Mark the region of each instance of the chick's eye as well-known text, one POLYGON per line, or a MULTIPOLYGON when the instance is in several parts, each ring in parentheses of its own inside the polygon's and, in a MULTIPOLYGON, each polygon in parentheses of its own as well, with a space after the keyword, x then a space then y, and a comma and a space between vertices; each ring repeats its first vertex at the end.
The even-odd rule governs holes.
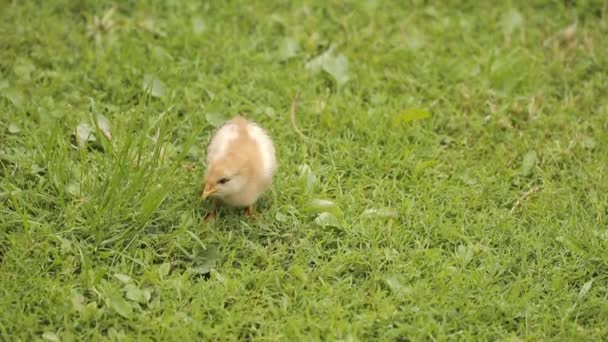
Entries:
POLYGON ((231 178, 221 178, 218 182, 219 184, 223 184, 227 183, 230 179, 231 178))

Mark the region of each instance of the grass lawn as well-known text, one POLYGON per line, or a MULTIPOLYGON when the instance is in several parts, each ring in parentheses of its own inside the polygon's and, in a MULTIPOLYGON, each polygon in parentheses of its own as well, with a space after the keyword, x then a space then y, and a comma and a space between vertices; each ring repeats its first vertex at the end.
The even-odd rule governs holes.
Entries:
POLYGON ((605 1, 310 1, 68 1, 4 1, 0 2, 0 340, 244 340, 600 340, 608 338, 608 5, 605 1), (204 169, 204 146, 213 127, 239 112, 265 126, 275 139, 280 166, 275 182, 258 204, 259 219, 251 221, 236 209, 222 207, 219 220, 208 223, 203 220, 211 204, 199 201, 204 169), (297 91, 301 93, 293 126, 289 111, 297 91))

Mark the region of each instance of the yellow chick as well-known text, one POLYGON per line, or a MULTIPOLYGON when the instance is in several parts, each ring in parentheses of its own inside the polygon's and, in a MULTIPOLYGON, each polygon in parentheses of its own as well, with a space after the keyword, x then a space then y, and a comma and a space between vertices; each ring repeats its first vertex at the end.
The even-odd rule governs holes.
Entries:
MULTIPOLYGON (((277 169, 277 162, 274 144, 265 130, 255 123, 247 120, 242 117, 238 116, 225 123, 213 133, 207 146, 206 157, 207 167, 204 182, 204 189, 200 196, 204 199, 209 197, 216 198, 228 205, 245 208, 245 213, 249 216, 253 216, 253 205, 264 191, 271 185, 273 177, 277 169)), ((215 206, 206 218, 210 219, 215 216, 215 206)))

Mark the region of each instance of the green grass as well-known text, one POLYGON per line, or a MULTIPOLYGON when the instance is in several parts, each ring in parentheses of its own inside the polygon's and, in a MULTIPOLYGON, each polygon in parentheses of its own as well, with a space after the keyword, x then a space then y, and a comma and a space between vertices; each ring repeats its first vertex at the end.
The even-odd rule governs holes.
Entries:
POLYGON ((126 338, 136 340, 504 340, 600 340, 608 338, 608 5, 602 1, 466 1, 429 4, 425 1, 281 1, 269 2, 221 1, 111 2, 57 0, 53 1, 2 1, 0 12, 0 340, 88 340, 126 338), (274 185, 259 203, 260 219, 250 222, 237 210, 224 208, 214 223, 203 222, 209 205, 198 200, 204 168, 204 145, 215 123, 240 112, 264 125, 275 139, 281 164, 274 185), (306 140, 290 124, 289 109, 296 90, 302 93, 296 121, 306 140), (92 123, 100 116, 107 118, 112 136, 110 141, 92 123), (73 132, 86 133, 87 122, 96 142, 81 141, 73 132))

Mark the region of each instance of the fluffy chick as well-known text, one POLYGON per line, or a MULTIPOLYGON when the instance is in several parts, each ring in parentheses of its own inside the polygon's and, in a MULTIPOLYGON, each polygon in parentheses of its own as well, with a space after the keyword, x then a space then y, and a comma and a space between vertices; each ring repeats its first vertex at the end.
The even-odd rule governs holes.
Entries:
MULTIPOLYGON (((208 143, 206 159, 207 167, 205 175, 203 191, 201 195, 203 199, 210 197, 216 198, 228 205, 245 208, 246 214, 253 215, 252 207, 263 192, 270 186, 277 167, 275 148, 271 138, 260 126, 242 117, 237 116, 218 128, 212 135, 208 143)), ((215 207, 208 217, 209 218, 215 217, 215 207)))

